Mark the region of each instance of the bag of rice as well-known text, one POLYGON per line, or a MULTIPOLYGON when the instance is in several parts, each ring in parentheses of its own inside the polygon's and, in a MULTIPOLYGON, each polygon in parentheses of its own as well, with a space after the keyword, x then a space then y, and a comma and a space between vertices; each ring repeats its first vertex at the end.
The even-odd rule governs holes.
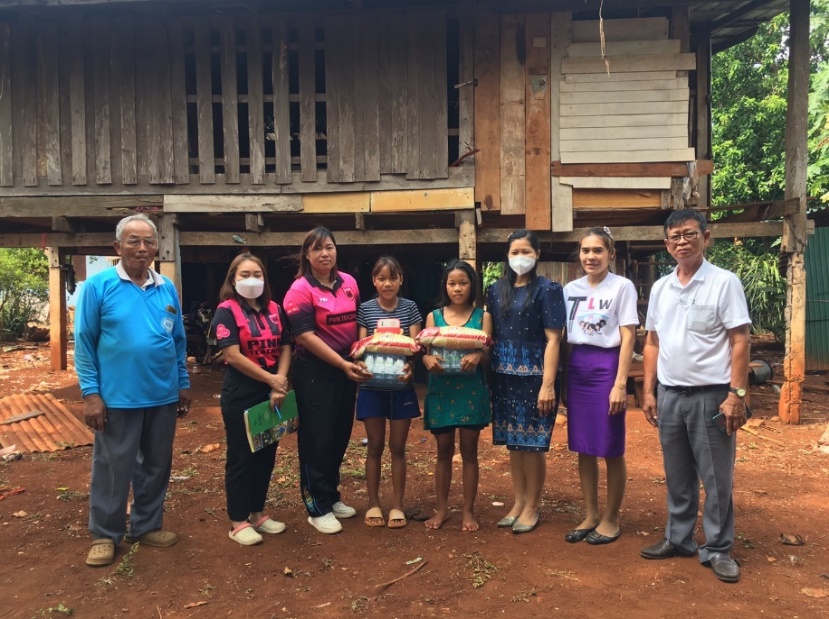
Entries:
POLYGON ((420 345, 457 350, 472 350, 481 349, 491 344, 491 338, 482 330, 465 327, 445 326, 447 327, 431 327, 421 330, 416 339, 420 345))
POLYGON ((367 353, 376 353, 386 355, 401 355, 405 357, 415 354, 420 348, 419 344, 412 338, 398 333, 385 333, 375 332, 373 335, 358 341, 353 344, 350 352, 351 358, 358 359, 367 353))

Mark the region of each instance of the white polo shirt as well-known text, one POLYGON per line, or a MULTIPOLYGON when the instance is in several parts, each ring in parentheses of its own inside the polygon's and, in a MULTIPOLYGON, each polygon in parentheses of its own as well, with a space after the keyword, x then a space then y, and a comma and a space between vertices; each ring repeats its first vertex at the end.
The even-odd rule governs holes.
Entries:
POLYGON ((655 331, 659 339, 657 376, 660 383, 670 386, 698 386, 726 384, 731 380, 731 350, 727 330, 751 323, 744 292, 740 281, 734 274, 704 261, 689 283, 683 287, 674 271, 656 282, 651 291, 645 327, 649 331, 655 331))

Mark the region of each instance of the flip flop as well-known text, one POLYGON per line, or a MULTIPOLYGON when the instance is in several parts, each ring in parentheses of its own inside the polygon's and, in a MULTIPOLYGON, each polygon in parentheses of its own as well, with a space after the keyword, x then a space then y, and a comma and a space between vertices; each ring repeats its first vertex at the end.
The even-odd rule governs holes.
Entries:
POLYGON ((114 562, 115 554, 115 545, 113 540, 108 538, 101 538, 93 541, 91 548, 86 559, 86 565, 97 567, 110 565, 114 562))
POLYGON ((380 507, 372 507, 366 512, 364 520, 365 524, 370 527, 384 527, 386 524, 382 511, 380 507), (377 519, 381 522, 376 522, 377 519))
POLYGON ((396 509, 392 509, 389 513, 389 517, 388 528, 397 529, 405 527, 408 523, 408 522, 403 511, 396 509))

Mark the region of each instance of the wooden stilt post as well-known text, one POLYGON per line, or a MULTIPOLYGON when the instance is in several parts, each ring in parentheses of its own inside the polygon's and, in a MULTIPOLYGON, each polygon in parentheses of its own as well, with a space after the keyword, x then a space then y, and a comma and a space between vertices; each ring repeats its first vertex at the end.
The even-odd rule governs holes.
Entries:
POLYGON ((159 228, 159 249, 157 257, 160 273, 170 279, 175 284, 180 300, 182 295, 181 278, 181 267, 179 233, 177 216, 173 214, 163 214, 161 218, 159 228))
POLYGON ((65 254, 60 248, 51 247, 47 248, 49 260, 49 321, 51 369, 55 371, 62 371, 67 369, 67 316, 66 293, 66 272, 62 267, 64 263, 63 259, 65 254))
MULTIPOLYGON (((462 210, 455 213, 455 222, 458 229, 458 258, 470 264, 478 273, 477 252, 476 214, 474 210, 462 210)), ((479 284, 477 301, 480 306, 483 299, 482 292, 482 286, 479 284)))
MULTIPOLYGON (((696 70, 696 86, 694 146, 696 150, 697 159, 707 160, 712 159, 711 128, 711 103, 710 99, 711 77, 711 38, 709 32, 703 32, 695 36, 696 70)), ((697 206, 707 206, 711 204, 710 177, 706 175, 699 176, 698 187, 699 197, 697 201, 697 206)))
POLYGON ((805 371, 806 281, 804 258, 807 242, 806 198, 807 182, 807 144, 809 69, 809 29, 810 11, 809 0, 790 0, 790 37, 787 115, 785 144, 786 154, 785 185, 785 199, 794 198, 799 200, 799 208, 796 213, 785 216, 781 249, 787 260, 787 279, 785 356, 783 365, 784 379, 779 402, 779 417, 785 422, 798 425, 801 419, 802 389, 805 371))

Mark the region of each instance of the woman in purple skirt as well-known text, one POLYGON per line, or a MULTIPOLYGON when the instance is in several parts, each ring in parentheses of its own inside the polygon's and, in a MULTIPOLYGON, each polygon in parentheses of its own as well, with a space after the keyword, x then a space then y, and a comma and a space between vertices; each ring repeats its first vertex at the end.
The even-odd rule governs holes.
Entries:
POLYGON ((584 520, 564 537, 567 542, 575 543, 583 540, 595 545, 611 543, 620 537, 619 512, 626 484, 625 434, 626 382, 631 362, 638 319, 636 291, 632 281, 609 272, 609 266, 615 258, 614 241, 608 228, 589 228, 579 242, 578 255, 585 276, 565 285, 564 294, 568 314, 567 333, 568 348, 567 383, 568 436, 569 449, 578 453, 579 472, 586 512, 584 520), (603 516, 598 507, 598 457, 605 458, 607 469, 607 501, 603 516))

